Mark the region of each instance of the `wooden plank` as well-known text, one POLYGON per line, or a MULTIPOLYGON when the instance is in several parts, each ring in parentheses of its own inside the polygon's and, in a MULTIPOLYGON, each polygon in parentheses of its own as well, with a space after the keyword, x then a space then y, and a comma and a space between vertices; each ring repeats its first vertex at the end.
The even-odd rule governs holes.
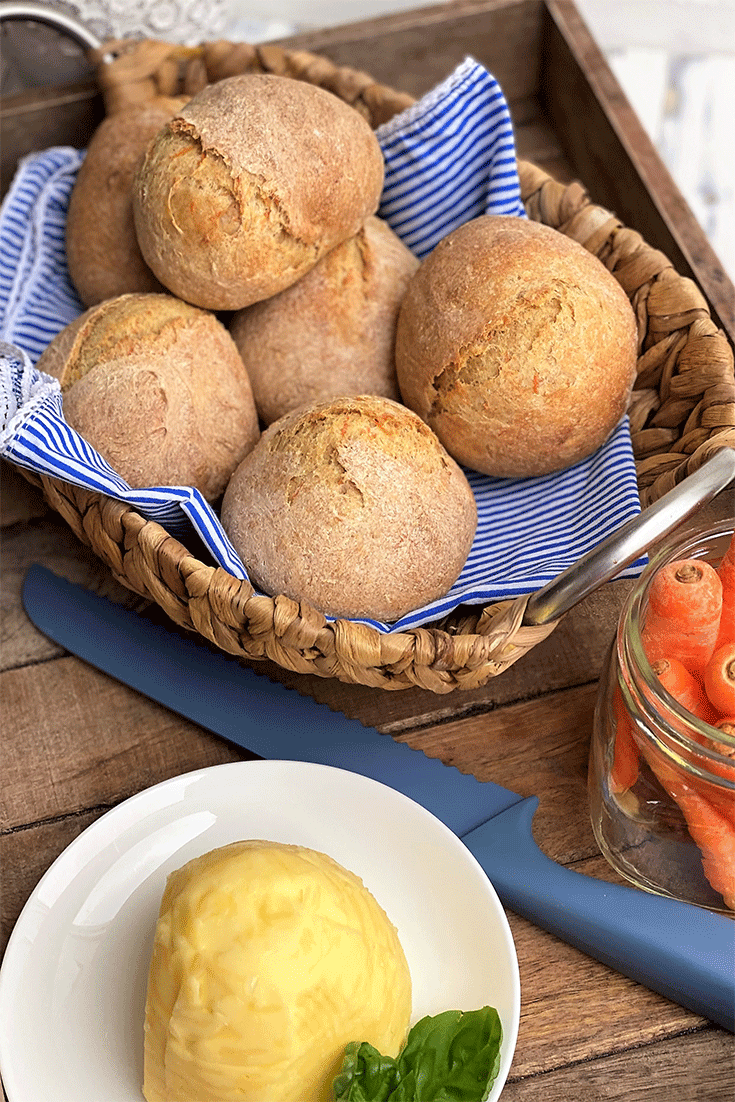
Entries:
POLYGON ((0 588, 0 665, 5 669, 47 660, 62 654, 64 650, 38 632, 26 615, 22 605, 21 592, 23 579, 28 568, 34 562, 41 563, 63 576, 130 607, 140 607, 144 604, 139 597, 114 580, 108 568, 91 550, 81 543, 59 515, 51 511, 39 519, 3 529, 2 584, 0 588))
MULTIPOLYGON (((577 1101, 583 1099, 616 1100, 623 1099, 627 1102, 668 1102, 672 1099, 700 1100, 705 1102, 731 1102, 735 1094, 735 1063, 732 1057, 732 1038, 723 1031, 708 1028, 691 1035, 669 1037, 663 1040, 641 1038, 639 1045, 573 1066, 566 1062, 565 1037, 559 1048, 559 1068, 533 1078, 518 1079, 519 1070, 515 1060, 502 1097, 504 1102, 546 1102, 550 1099, 577 1101)), ((616 1003, 612 997, 600 1011, 606 1023, 625 1017, 629 1009, 628 1002, 616 1003)), ((551 1033, 560 1031, 560 1020, 563 1010, 560 1006, 557 1020, 548 1024, 551 1033)))
POLYGON ((707 298, 714 319, 735 343, 735 289, 636 115, 571 0, 548 0, 543 47, 542 102, 569 160, 594 201, 614 211, 625 224, 641 233, 647 243, 663 251, 681 274, 694 278, 707 298))
MULTIPOLYGON (((5 738, 4 783, 0 799, 0 831, 10 831, 113 804, 159 780, 206 766, 253 756, 209 733, 71 657, 43 665, 41 678, 33 667, 2 674, 3 699, 15 722, 5 738)), ((587 686, 449 722, 400 738, 411 746, 482 779, 491 779, 525 796, 539 795, 540 801, 533 828, 547 855, 568 864, 599 855, 587 812, 586 773, 596 687, 587 686)))
POLYGON ((492 780, 524 796, 538 796, 540 803, 534 819, 534 834, 547 855, 567 865, 598 853, 589 818, 587 798, 587 763, 597 685, 593 684, 548 695, 541 700, 525 701, 401 736, 399 740, 483 780, 492 780))
POLYGON ((0 831, 112 804, 160 780, 205 766, 250 756, 154 704, 71 656, 40 667, 31 667, 2 674, 2 694, 8 714, 13 716, 12 730, 7 732, 4 759, 4 781, 0 799, 0 831))
POLYGON ((529 161, 542 167, 549 162, 557 160, 564 160, 566 178, 573 172, 570 164, 566 161, 558 138, 553 130, 544 119, 539 108, 536 116, 529 116, 526 122, 519 125, 514 118, 514 132, 517 154, 519 158, 529 161))
POLYGON ((536 96, 539 80, 541 26, 544 4, 534 0, 458 0, 454 3, 433 5, 344 26, 298 35, 283 41, 283 45, 322 54, 336 63, 366 71, 381 83, 418 97, 435 86, 469 55, 482 62, 498 79, 510 103, 536 96))
POLYGON ((108 808, 100 807, 81 813, 11 832, 0 832, 0 863, 5 870, 13 869, 13 876, 4 875, 2 893, 0 897, 0 957, 4 954, 8 939, 26 901, 33 890, 52 863, 68 845, 108 808))
POLYGON ((25 155, 56 145, 67 145, 83 148, 104 114, 102 99, 95 84, 87 82, 59 88, 41 88, 10 96, 0 97, 0 196, 4 195, 10 185, 18 160, 25 155))

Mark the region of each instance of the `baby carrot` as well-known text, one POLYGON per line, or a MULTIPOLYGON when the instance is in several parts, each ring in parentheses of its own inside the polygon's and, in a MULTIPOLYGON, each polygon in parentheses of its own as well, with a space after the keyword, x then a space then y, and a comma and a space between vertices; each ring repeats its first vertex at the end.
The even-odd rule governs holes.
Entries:
POLYGON ((735 911, 735 825, 703 795, 689 784, 682 774, 674 767, 660 758, 651 747, 643 748, 647 762, 663 787, 680 808, 691 837, 700 850, 704 874, 713 889, 721 895, 727 907, 735 911))
POLYGON ((615 794, 619 794, 631 788, 639 777, 639 760, 637 747, 635 743, 629 718, 622 701, 619 686, 616 685, 613 697, 613 712, 615 723, 615 733, 612 764, 610 770, 610 790, 615 794))
MULTIPOLYGON (((718 716, 707 696, 700 680, 687 670, 677 659, 672 657, 653 663, 652 667, 662 685, 677 702, 693 716, 711 725, 717 722, 718 716)), ((730 823, 735 829, 735 798, 729 790, 721 790, 716 782, 709 782, 693 775, 689 779, 690 786, 715 807, 730 823)), ((691 757, 691 765, 699 766, 729 782, 735 781, 735 770, 728 765, 706 759, 700 759, 696 754, 691 757)), ((705 746, 708 739, 694 731, 693 736, 705 746)), ((719 751, 720 745, 712 743, 712 748, 719 751)))
POLYGON ((734 532, 727 550, 717 570, 723 588, 722 595, 722 608, 717 648, 726 642, 735 642, 735 534, 734 532))
POLYGON ((713 723, 717 716, 700 680, 692 674, 678 658, 671 656, 652 662, 652 669, 661 684, 674 699, 690 714, 709 723, 713 723))
POLYGON ((695 767, 700 766, 707 771, 714 780, 706 781, 691 774, 688 784, 695 790, 723 816, 735 830, 735 789, 717 783, 714 778, 718 777, 732 785, 735 781, 735 759, 729 757, 729 747, 714 740, 708 741, 700 739, 703 746, 715 751, 727 759, 731 764, 695 754, 691 755, 691 764, 695 767))
POLYGON ((735 713, 735 641, 719 646, 716 650, 705 667, 704 676, 704 685, 707 696, 714 707, 720 714, 735 713))
POLYGON ((649 588, 649 602, 642 634, 644 650, 651 663, 674 654, 692 672, 701 672, 714 651, 719 629, 722 600, 722 583, 716 570, 704 560, 692 558, 672 562, 665 565, 654 575, 649 588))
POLYGON ((713 889, 721 894, 727 907, 735 911, 735 827, 707 799, 685 783, 672 787, 671 793, 680 807, 691 836, 701 852, 703 869, 706 877, 713 889))

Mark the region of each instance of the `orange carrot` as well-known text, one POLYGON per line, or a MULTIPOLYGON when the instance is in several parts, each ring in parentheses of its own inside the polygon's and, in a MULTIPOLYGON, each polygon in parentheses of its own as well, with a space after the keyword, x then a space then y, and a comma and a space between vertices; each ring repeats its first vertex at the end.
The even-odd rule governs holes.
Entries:
MULTIPOLYGON (((735 745, 718 742, 713 742, 713 748, 730 762, 730 765, 718 763, 720 767, 710 768, 711 771, 730 781, 731 784, 735 782, 735 745)), ((725 814, 735 822, 735 792, 731 790, 723 794, 723 798, 725 814)), ((721 718, 716 725, 717 729, 730 736, 735 738, 735 716, 721 718)))
POLYGON ((703 796, 690 786, 680 782, 679 786, 672 786, 671 791, 685 818, 690 835, 700 849, 704 873, 712 888, 721 894, 727 907, 735 911, 735 827, 703 796))
POLYGON ((649 602, 642 637, 645 652, 650 662, 675 655, 690 672, 701 672, 714 651, 719 629, 722 600, 722 583, 716 570, 706 561, 693 558, 674 561, 664 566, 654 575, 649 588, 649 602))
MULTIPOLYGON (((708 781, 692 775, 689 779, 690 786, 695 789, 735 828, 735 791, 717 783, 716 780, 708 781)), ((723 743, 700 738, 701 745, 716 752, 728 760, 724 762, 695 754, 691 755, 691 764, 695 767, 699 766, 704 769, 714 778, 718 777, 732 785, 735 781, 735 759, 730 756, 730 748, 723 743)))
POLYGON ((700 680, 677 658, 672 656, 659 659, 652 663, 652 668, 660 683, 677 702, 691 715, 711 724, 718 718, 700 680))
POLYGON ((703 795, 673 766, 664 760, 650 747, 644 747, 644 753, 649 765, 663 787, 680 808, 691 837, 701 851, 703 871, 712 888, 721 895, 727 907, 735 911, 735 825, 703 795))
POLYGON ((718 647, 705 667, 704 676, 704 685, 706 693, 711 703, 720 714, 735 713, 735 641, 718 647))
MULTIPOLYGON (((717 722, 718 716, 707 696, 700 680, 690 672, 674 657, 653 663, 652 667, 662 685, 678 703, 696 718, 712 725, 717 722)), ((693 789, 715 807, 735 827, 735 798, 731 792, 717 786, 717 782, 709 782, 699 777, 691 776, 688 782, 693 789)), ((695 754, 691 756, 691 764, 731 783, 735 779, 735 769, 729 765, 695 754)), ((704 746, 708 745, 717 752, 721 751, 721 745, 692 730, 693 737, 704 746)), ((676 728, 674 716, 668 716, 668 720, 676 728)))
MULTIPOLYGON (((727 743, 719 742, 713 739, 711 742, 712 746, 717 752, 730 761, 730 766, 726 765, 716 772, 720 775, 735 783, 735 747, 727 743)), ((720 731, 730 737, 735 738, 735 715, 721 716, 714 725, 716 730, 720 731)), ((730 797, 735 807, 735 792, 730 797)))
POLYGON ((723 588, 721 617, 717 645, 717 649, 726 642, 735 642, 735 533, 733 533, 729 546, 717 570, 723 588))
POLYGON ((619 794, 631 788, 639 777, 639 760, 637 747, 633 737, 631 723, 622 701, 619 686, 616 685, 613 697, 613 710, 615 725, 615 737, 612 764, 610 770, 610 790, 615 794, 619 794))

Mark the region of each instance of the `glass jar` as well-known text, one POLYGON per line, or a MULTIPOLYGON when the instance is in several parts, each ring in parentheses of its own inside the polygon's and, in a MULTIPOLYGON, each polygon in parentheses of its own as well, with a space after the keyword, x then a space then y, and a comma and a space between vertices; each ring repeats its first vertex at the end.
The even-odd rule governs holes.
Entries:
POLYGON ((588 781, 592 826, 598 845, 611 866, 624 878, 643 889, 730 914, 735 910, 735 737, 691 715, 663 688, 645 655, 641 638, 652 577, 665 564, 682 558, 703 558, 716 567, 726 550, 733 533, 732 520, 701 531, 675 536, 656 550, 628 596, 600 679, 591 746, 588 781))

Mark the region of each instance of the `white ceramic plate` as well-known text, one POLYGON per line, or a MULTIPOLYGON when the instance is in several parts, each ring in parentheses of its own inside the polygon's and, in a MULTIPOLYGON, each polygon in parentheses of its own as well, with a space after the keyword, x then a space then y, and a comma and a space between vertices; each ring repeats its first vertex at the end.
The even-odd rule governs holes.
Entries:
POLYGON ((0 1068, 9 1102, 142 1102, 143 1022, 148 965, 159 904, 167 875, 193 857, 237 839, 258 838, 304 845, 323 851, 360 876, 396 925, 413 980, 413 1020, 449 1009, 473 1009, 488 1004, 497 1008, 504 1031, 500 1072, 489 1099, 497 1099, 506 1080, 516 1042, 520 1009, 519 971, 514 944, 504 911, 485 873, 460 840, 440 821, 415 802, 384 785, 349 771, 309 763, 249 760, 196 771, 159 784, 132 797, 97 820, 65 850, 42 878, 23 910, 10 938, 0 974, 0 1068))

